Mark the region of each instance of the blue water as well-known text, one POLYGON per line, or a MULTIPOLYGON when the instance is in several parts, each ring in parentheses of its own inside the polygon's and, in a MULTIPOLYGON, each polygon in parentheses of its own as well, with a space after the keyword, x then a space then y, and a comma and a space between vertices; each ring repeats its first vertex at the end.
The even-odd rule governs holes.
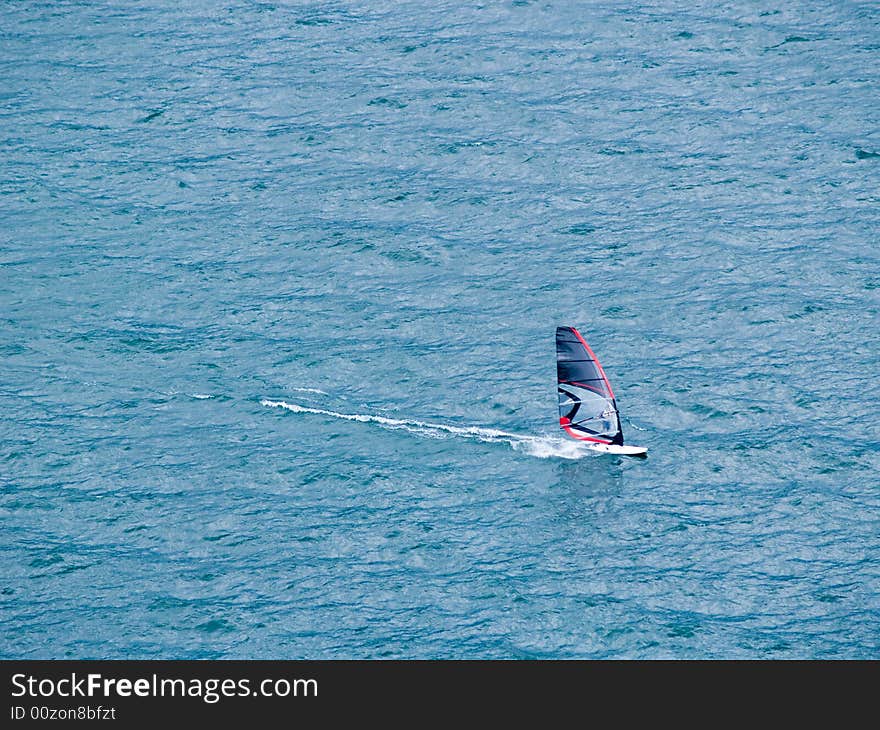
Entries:
POLYGON ((16 658, 880 658, 880 13, 875 3, 653 2, 237 2, 6 2, 0 9, 0 410, 0 656, 16 658), (553 329, 573 324, 585 334, 614 385, 628 441, 650 447, 647 461, 596 456, 563 439, 557 430, 553 329))

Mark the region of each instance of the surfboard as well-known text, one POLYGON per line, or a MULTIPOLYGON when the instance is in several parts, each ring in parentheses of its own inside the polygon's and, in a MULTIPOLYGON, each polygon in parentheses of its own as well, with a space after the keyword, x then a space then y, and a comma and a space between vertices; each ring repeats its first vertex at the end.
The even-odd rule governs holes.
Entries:
POLYGON ((556 329, 557 382, 559 404, 559 423, 561 429, 588 448, 604 453, 632 456, 647 456, 647 447, 625 444, 618 408, 611 384, 594 353, 581 334, 573 327, 561 326, 556 329))
POLYGON ((603 453, 627 456, 642 457, 647 457, 647 447, 631 445, 601 444, 596 443, 594 444, 584 442, 584 445, 591 450, 597 451, 603 453))

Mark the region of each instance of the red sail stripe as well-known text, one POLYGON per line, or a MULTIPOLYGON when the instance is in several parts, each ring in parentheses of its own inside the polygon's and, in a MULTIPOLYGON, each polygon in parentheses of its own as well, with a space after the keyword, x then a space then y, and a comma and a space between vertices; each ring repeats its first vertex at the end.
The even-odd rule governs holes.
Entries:
POLYGON ((560 426, 572 437, 578 440, 594 442, 605 444, 610 444, 613 442, 606 440, 585 436, 578 433, 571 428, 569 419, 565 417, 560 417, 560 426))

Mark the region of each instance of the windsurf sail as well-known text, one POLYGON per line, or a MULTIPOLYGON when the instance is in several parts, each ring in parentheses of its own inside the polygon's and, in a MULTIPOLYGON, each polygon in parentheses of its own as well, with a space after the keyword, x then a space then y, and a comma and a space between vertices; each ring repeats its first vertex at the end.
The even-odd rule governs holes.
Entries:
POLYGON ((572 437, 581 440, 609 444, 623 444, 623 435, 617 405, 610 383, 592 350, 576 328, 560 326, 556 331, 557 377, 559 404, 560 426, 572 437))

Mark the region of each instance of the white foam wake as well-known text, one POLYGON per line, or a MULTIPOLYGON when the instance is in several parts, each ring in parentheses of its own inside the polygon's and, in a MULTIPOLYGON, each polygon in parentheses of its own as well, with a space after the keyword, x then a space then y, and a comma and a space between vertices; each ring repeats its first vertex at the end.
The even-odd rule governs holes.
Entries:
POLYGON ((513 449, 541 458, 555 458, 578 459, 597 453, 585 448, 576 442, 550 435, 540 436, 517 434, 495 429, 472 426, 464 427, 410 420, 398 419, 366 414, 348 414, 279 401, 263 399, 260 403, 265 406, 282 408, 295 413, 305 413, 365 423, 375 423, 386 428, 403 430, 424 436, 436 438, 445 438, 450 435, 492 443, 508 443, 513 449))

